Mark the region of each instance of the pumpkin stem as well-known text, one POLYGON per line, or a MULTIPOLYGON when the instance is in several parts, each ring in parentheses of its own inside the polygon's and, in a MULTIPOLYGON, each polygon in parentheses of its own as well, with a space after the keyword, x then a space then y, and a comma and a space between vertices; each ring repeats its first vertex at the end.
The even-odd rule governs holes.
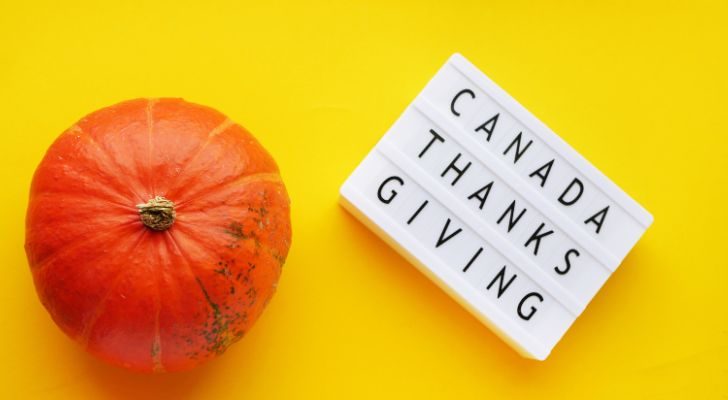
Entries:
POLYGON ((175 220, 176 214, 173 202, 161 196, 156 196, 155 198, 151 199, 145 204, 139 204, 136 206, 139 210, 141 220, 144 225, 151 229, 158 231, 163 231, 171 227, 175 220))

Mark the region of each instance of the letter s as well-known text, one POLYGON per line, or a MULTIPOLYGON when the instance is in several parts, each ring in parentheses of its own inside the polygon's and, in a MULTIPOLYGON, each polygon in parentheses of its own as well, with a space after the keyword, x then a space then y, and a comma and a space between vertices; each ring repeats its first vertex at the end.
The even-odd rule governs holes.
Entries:
POLYGON ((571 261, 570 256, 574 255, 578 258, 580 256, 580 252, 577 250, 572 248, 567 251, 564 255, 565 266, 562 270, 560 266, 556 265, 554 269, 558 274, 563 275, 564 275, 569 272, 569 271, 571 267, 571 261))

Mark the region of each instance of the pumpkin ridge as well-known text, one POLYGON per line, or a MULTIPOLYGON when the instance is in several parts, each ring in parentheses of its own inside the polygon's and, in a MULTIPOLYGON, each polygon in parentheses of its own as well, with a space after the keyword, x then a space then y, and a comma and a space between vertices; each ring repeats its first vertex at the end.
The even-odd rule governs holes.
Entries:
MULTIPOLYGON (((178 242, 175 238, 173 232, 166 230, 171 241, 178 251, 192 276, 196 281, 205 299, 213 313, 213 324, 217 323, 222 324, 221 319, 225 319, 220 310, 219 305, 213 302, 204 286, 204 285, 192 266, 193 264, 187 255, 182 249, 178 242)), ((220 354, 225 351, 227 347, 221 347, 222 343, 219 341, 221 333, 219 330, 215 335, 212 344, 208 343, 208 346, 204 349, 211 353, 214 351, 216 354, 220 354)))
MULTIPOLYGON (((100 185, 109 189, 108 192, 95 190, 92 192, 97 193, 96 198, 114 202, 111 198, 117 198, 117 204, 124 204, 134 200, 116 191, 115 186, 127 186, 134 196, 139 196, 129 186, 124 184, 118 177, 120 168, 113 163, 110 157, 93 138, 93 137, 85 132, 78 124, 75 124, 61 134, 61 136, 70 136, 76 133, 80 137, 85 137, 88 141, 89 145, 94 147, 98 152, 101 157, 96 157, 95 160, 99 163, 93 172, 103 174, 104 178, 110 181, 100 185)), ((84 159, 72 159, 72 162, 66 162, 61 164, 68 167, 80 175, 79 165, 85 165, 84 159)), ((39 189, 37 186, 31 186, 31 194, 56 193, 70 193, 62 191, 53 191, 46 188, 39 189)), ((48 161, 48 152, 44 157, 41 166, 47 163, 52 165, 56 161, 48 161)), ((34 176, 33 182, 36 182, 34 176)))
POLYGON ((56 190, 42 190, 44 191, 34 192, 34 199, 38 197, 45 196, 50 196, 54 197, 61 196, 68 198, 80 198, 84 200, 89 200, 91 198, 95 201, 101 202, 109 205, 117 207, 122 208, 126 211, 136 212, 136 208, 123 203, 97 196, 93 196, 96 191, 80 194, 72 191, 56 190))
MULTIPOLYGON (((210 251, 216 251, 212 248, 199 241, 194 239, 194 235, 190 235, 187 233, 182 232, 178 232, 177 235, 181 234, 188 238, 188 241, 194 242, 195 245, 210 251)), ((237 280, 231 280, 232 284, 236 286, 236 290, 240 289, 241 290, 245 288, 241 285, 237 280)), ((183 231, 186 229, 177 229, 177 231, 183 231)), ((195 274, 192 275, 196 278, 198 276, 195 274)), ((191 266, 190 264, 190 270, 193 270, 191 266)), ((190 262, 187 260, 188 264, 190 262)), ((177 242, 177 239, 174 240, 177 242)), ((176 247, 179 248, 179 246, 176 247)))
POLYGON ((160 326, 161 300, 161 293, 159 285, 159 273, 155 274, 156 291, 155 306, 154 335, 152 343, 151 354, 153 369, 154 372, 164 372, 165 369, 162 363, 161 353, 162 349, 161 347, 160 326))
MULTIPOLYGON (((97 148, 102 155, 106 158, 109 163, 115 167, 117 173, 109 173, 108 176, 120 176, 129 177, 135 174, 125 172, 123 167, 117 163, 110 153, 106 150, 98 143, 94 137, 83 130, 78 124, 74 124, 68 131, 75 129, 81 134, 88 138, 90 143, 97 148)), ((143 201, 144 197, 134 190, 133 186, 127 185, 130 192, 135 195, 139 199, 143 201)), ((123 184, 120 180, 118 184, 123 184)), ((136 182, 140 184, 142 182, 136 182)))
POLYGON ((175 210, 180 210, 182 206, 191 202, 197 200, 210 193, 229 185, 241 184, 245 184, 262 181, 275 182, 283 182, 279 172, 275 172, 259 172, 252 174, 242 174, 235 178, 230 180, 224 181, 209 187, 194 194, 188 195, 188 199, 180 202, 175 205, 175 210))
MULTIPOLYGON (((68 241, 74 243, 63 248, 62 250, 48 254, 43 258, 35 262, 31 267, 36 272, 53 260, 66 254, 75 251, 77 248, 86 243, 75 236, 73 239, 68 241)), ((103 242, 111 236, 128 227, 139 220, 132 220, 134 221, 125 222, 114 227, 109 230, 95 233, 91 239, 103 242)), ((111 241, 115 243, 119 241, 111 241)))
POLYGON ((199 148, 181 168, 175 180, 168 185, 170 191, 175 188, 177 183, 179 179, 184 173, 187 169, 199 156, 211 142, 212 138, 225 131, 230 127, 236 124, 230 118, 226 118, 209 132, 206 140, 199 148))
MULTIPOLYGON (((181 233, 189 239, 187 240, 195 243, 195 245, 214 252, 215 250, 199 241, 195 240, 193 236, 186 233, 181 233)), ((195 272, 185 253, 184 257, 185 261, 189 266, 190 271, 191 271, 194 278, 197 278, 197 274, 195 272)), ((239 282, 233 279, 231 280, 232 284, 236 286, 236 290, 241 289, 245 289, 239 282)), ((178 240, 173 237, 172 238, 176 246, 179 250, 179 245, 177 244, 178 240)), ((172 237, 172 233, 173 232, 169 232, 172 237)), ((178 232, 181 229, 177 229, 178 232)), ((181 230, 184 231, 184 229, 181 230)))
MULTIPOLYGON (((182 292, 180 288, 182 280, 196 281, 198 278, 191 266, 189 258, 182 250, 171 230, 167 230, 159 233, 164 234, 164 240, 163 245, 166 246, 169 254, 178 258, 174 261, 184 265, 187 273, 183 275, 178 272, 182 270, 178 268, 176 273, 166 274, 166 276, 170 281, 168 290, 171 289, 176 291, 179 296, 190 296, 193 294, 186 292, 182 292)), ((154 363, 157 356, 159 360, 159 364, 165 371, 167 370, 162 363, 162 348, 163 340, 160 322, 161 312, 165 305, 170 306, 169 302, 162 302, 162 294, 159 283, 160 279, 160 274, 165 274, 164 269, 159 269, 156 275, 159 298, 159 308, 155 320, 155 335, 151 354, 154 363)), ((165 345, 174 346, 173 342, 167 340, 174 340, 168 334, 164 336, 165 345)), ((199 296, 195 299, 200 302, 205 301, 205 294, 201 291, 199 296)), ((173 359, 168 361, 168 365, 173 365, 176 361, 173 359)), ((169 354, 174 354, 174 350, 169 354)), ((195 328, 192 324, 190 327, 195 328)))
MULTIPOLYGON (((79 338, 79 341, 84 348, 88 348, 88 343, 96 323, 103 313, 105 304, 118 283, 120 282, 125 273, 127 273, 131 270, 125 269, 121 269, 114 277, 108 289, 101 299, 96 305, 92 313, 91 319, 86 324, 79 338)), ((130 247, 129 252, 132 253, 138 247, 147 231, 143 230, 132 246, 130 247)))
POLYGON ((154 105, 157 101, 157 99, 149 98, 147 102, 146 110, 148 134, 148 164, 149 180, 150 180, 148 188, 149 188, 149 193, 154 194, 155 192, 153 165, 152 159, 153 157, 153 145, 152 136, 153 124, 152 109, 154 105))
MULTIPOLYGON (((162 302, 160 286, 159 282, 160 280, 159 276, 161 272, 158 268, 153 275, 155 280, 155 299, 154 303, 155 309, 154 327, 153 332, 152 345, 150 350, 150 354, 152 361, 152 368, 153 372, 165 372, 166 370, 163 365, 161 352, 162 350, 160 332, 160 317, 162 302)), ((150 137, 150 143, 151 141, 151 135, 150 137)))

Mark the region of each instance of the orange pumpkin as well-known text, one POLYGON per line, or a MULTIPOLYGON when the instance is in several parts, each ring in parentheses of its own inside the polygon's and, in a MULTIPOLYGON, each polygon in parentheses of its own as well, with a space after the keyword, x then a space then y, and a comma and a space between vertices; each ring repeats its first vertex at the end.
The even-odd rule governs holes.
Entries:
POLYGON ((167 371, 187 369, 222 353, 250 329, 274 293, 289 248, 291 236, 288 196, 274 160, 249 132, 216 110, 177 99, 136 99, 102 109, 83 118, 64 133, 52 145, 34 174, 27 215, 25 247, 38 295, 57 325, 94 355, 112 363, 140 371, 167 371))

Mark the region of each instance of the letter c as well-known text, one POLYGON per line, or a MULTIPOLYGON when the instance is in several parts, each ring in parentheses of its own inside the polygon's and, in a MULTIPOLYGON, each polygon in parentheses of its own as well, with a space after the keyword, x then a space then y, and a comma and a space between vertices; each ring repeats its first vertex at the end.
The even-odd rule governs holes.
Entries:
POLYGON ((459 117, 460 116, 459 112, 455 110, 455 104, 459 97, 464 94, 466 93, 470 95, 472 99, 475 99, 475 94, 472 90, 468 89, 463 89, 455 95, 451 103, 451 111, 454 115, 459 117))

